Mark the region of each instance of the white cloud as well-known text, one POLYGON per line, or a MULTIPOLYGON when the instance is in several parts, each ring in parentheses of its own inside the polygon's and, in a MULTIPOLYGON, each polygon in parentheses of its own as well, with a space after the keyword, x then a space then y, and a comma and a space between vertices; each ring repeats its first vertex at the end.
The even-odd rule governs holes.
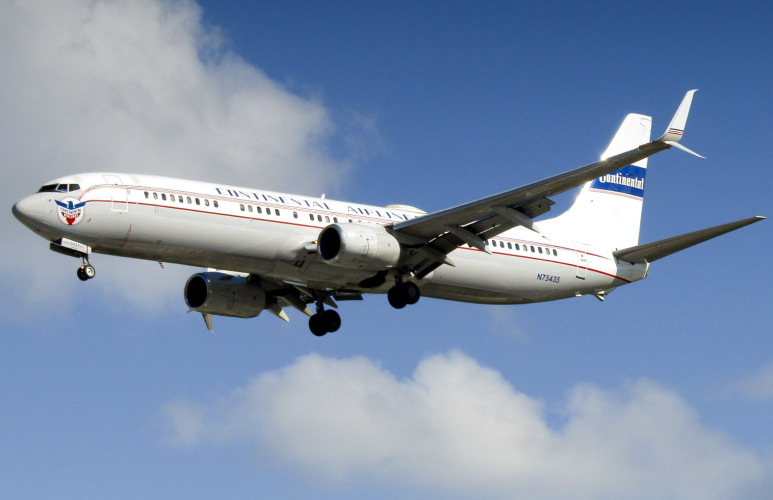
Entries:
MULTIPOLYGON (((74 286, 75 260, 52 256, 45 248, 47 244, 22 227, 10 214, 10 204, 53 178, 72 173, 92 171, 120 171, 148 173, 315 194, 335 188, 349 168, 347 160, 333 158, 329 146, 336 130, 329 111, 317 99, 297 96, 236 55, 221 48, 217 30, 203 27, 200 6, 187 0, 61 0, 0 3, 0 46, 0 146, 4 176, 0 193, 7 202, 0 218, 0 229, 11 243, 0 250, 2 279, 15 294, 3 302, 12 311, 21 303, 33 308, 54 296, 52 291, 74 286), (69 264, 66 274, 59 270, 69 264)), ((158 298, 178 292, 183 283, 162 282, 147 292, 158 298)), ((89 286, 99 288, 113 285, 96 280, 89 286)))
POLYGON ((295 364, 259 376, 216 402, 198 405, 182 400, 171 401, 162 409, 177 444, 193 445, 206 441, 226 443, 238 440, 253 440, 260 451, 330 483, 378 482, 432 492, 441 497, 452 495, 498 498, 732 498, 756 489, 770 471, 760 458, 700 423, 696 414, 678 395, 644 379, 613 393, 588 385, 577 385, 567 394, 565 424, 556 430, 547 425, 543 402, 518 391, 499 374, 459 352, 423 359, 410 379, 400 380, 367 358, 331 359, 314 354, 299 358, 295 364))
POLYGON ((750 400, 773 400, 773 363, 769 363, 761 368, 757 373, 747 378, 731 382, 726 387, 726 392, 750 400))

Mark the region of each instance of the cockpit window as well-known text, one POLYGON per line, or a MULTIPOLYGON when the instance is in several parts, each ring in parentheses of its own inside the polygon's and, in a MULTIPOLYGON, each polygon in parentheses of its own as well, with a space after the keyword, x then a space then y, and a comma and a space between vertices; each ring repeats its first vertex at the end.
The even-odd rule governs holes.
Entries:
POLYGON ((77 191, 81 189, 79 184, 49 184, 41 187, 38 192, 68 192, 77 191))

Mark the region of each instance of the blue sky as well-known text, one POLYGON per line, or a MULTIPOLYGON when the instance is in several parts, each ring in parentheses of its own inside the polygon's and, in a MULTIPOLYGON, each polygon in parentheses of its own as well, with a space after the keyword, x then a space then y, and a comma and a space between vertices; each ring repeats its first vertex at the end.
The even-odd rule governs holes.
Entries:
MULTIPOLYGON (((768 498, 773 474, 773 340, 770 335, 771 229, 766 221, 657 262, 646 280, 614 292, 604 304, 590 298, 504 308, 425 300, 398 312, 379 296, 341 306, 344 327, 337 334, 315 339, 299 313, 287 325, 268 315, 252 320, 215 318, 215 335, 207 332, 199 315, 186 313, 181 287, 196 269, 96 256, 97 279, 85 284, 75 278, 76 261, 57 254, 11 217, 10 205, 47 181, 69 173, 110 170, 153 173, 380 204, 407 203, 432 212, 593 162, 602 151, 627 112, 653 115, 653 135, 664 129, 686 90, 698 88, 683 143, 708 159, 668 150, 650 160, 641 238, 642 243, 754 215, 773 215, 769 161, 773 37, 768 26, 772 8, 763 4, 680 3, 661 6, 517 2, 440 2, 358 5, 293 2, 73 2, 0 4, 0 143, 3 183, 0 324, 0 490, 6 498, 213 498, 394 498, 768 498)), ((556 197, 555 214, 572 202, 570 194, 556 197)))

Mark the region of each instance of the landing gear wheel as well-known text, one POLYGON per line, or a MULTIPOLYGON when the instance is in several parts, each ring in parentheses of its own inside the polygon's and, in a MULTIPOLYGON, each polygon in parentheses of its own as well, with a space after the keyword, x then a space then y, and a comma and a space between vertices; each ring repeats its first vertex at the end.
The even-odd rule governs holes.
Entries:
POLYGON ((388 291, 388 300, 391 306, 396 309, 401 309, 403 308, 408 304, 404 296, 401 292, 400 286, 396 285, 388 291))
POLYGON ((421 295, 419 287, 414 282, 404 282, 396 285, 388 291, 388 301, 395 309, 401 309, 408 305, 413 305, 420 299, 421 295))
POLYGON ((309 328, 314 335, 320 337, 338 330, 341 325, 341 319, 339 314, 333 310, 325 310, 317 313, 310 317, 309 322, 309 328))
POLYGON ((324 324, 323 320, 322 315, 318 313, 310 317, 309 322, 309 327, 311 331, 315 336, 320 337, 326 335, 328 332, 324 324))
POLYGON ((411 282, 406 282, 401 285, 403 295, 405 298, 407 305, 412 305, 418 302, 421 296, 421 293, 419 288, 415 283, 411 282))
POLYGON ((336 311, 332 310, 327 310, 321 313, 323 323, 328 333, 332 333, 337 331, 341 325, 341 320, 340 316, 336 311))
POLYGON ((83 265, 78 268, 77 273, 78 278, 83 281, 86 281, 95 277, 96 272, 94 267, 90 265, 83 265))

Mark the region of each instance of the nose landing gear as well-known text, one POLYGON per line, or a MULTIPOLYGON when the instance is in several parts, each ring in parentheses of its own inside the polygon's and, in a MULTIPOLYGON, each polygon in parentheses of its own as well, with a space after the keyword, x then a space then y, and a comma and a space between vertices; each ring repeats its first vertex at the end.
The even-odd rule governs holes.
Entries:
POLYGON ((78 278, 82 281, 86 281, 91 279, 95 277, 96 272, 94 266, 90 265, 86 256, 83 256, 83 264, 78 268, 77 273, 78 278))
POLYGON ((91 250, 89 246, 83 243, 64 238, 51 242, 49 246, 50 250, 68 256, 82 259, 82 265, 78 268, 77 273, 78 278, 82 281, 86 281, 95 277, 96 272, 93 266, 89 264, 88 256, 91 250))

